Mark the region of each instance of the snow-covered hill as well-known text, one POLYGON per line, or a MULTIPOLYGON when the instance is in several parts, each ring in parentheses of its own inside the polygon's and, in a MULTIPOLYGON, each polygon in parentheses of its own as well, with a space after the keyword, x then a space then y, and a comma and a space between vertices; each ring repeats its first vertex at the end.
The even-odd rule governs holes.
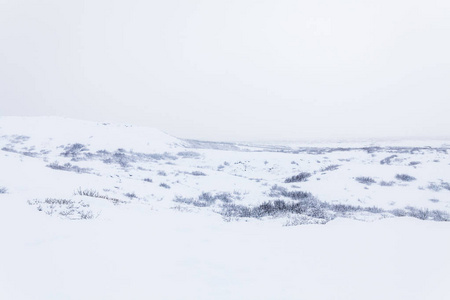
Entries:
POLYGON ((450 296, 445 282, 450 282, 449 268, 450 238, 450 145, 449 141, 304 145, 268 145, 216 143, 178 139, 157 130, 141 127, 90 122, 51 117, 0 117, 0 233, 3 245, 0 249, 0 299, 381 299, 446 299, 450 296))

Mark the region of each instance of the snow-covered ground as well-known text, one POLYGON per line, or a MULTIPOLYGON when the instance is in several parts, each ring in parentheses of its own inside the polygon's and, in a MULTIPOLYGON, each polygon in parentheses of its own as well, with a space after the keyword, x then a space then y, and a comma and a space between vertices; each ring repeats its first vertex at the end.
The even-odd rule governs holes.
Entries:
POLYGON ((207 142, 177 139, 154 129, 124 125, 88 122, 60 118, 0 117, 0 299, 352 299, 450 299, 450 221, 450 141, 380 142, 376 143, 260 145, 207 142))

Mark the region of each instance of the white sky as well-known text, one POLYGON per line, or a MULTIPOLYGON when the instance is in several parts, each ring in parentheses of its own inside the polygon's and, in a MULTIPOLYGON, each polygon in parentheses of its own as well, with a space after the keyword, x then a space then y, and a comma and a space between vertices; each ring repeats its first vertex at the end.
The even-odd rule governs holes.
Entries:
POLYGON ((0 115, 59 115, 83 119, 131 123, 155 127, 179 137, 213 140, 286 140, 394 137, 450 137, 450 0, 356 0, 352 1, 320 0, 315 1, 259 0, 166 0, 162 1, 142 0, 0 0, 0 115))

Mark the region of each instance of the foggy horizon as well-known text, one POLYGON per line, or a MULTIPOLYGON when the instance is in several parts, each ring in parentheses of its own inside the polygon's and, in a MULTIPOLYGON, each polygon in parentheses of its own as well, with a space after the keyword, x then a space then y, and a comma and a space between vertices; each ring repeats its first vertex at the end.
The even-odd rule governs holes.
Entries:
POLYGON ((450 138, 449 102, 450 98, 450 41, 444 37, 450 36, 450 2, 441 0, 427 5, 422 1, 381 1, 377 2, 327 1, 312 3, 297 1, 174 1, 81 1, 73 2, 24 0, 19 2, 5 0, 0 11, 0 35, 2 42, 0 49, 0 115, 38 116, 42 115, 61 116, 85 120, 132 124, 156 128, 179 138, 218 141, 335 141, 381 139, 450 138))

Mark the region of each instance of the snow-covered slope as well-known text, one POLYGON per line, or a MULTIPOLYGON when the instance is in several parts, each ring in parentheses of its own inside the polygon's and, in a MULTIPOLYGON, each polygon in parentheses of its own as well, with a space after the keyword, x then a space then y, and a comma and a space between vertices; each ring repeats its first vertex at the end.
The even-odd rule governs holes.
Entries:
POLYGON ((43 148, 50 148, 68 144, 79 143, 87 145, 96 150, 123 148, 140 152, 165 151, 169 149, 178 147, 184 144, 181 140, 170 136, 156 129, 129 125, 120 125, 105 123, 100 123, 57 117, 0 117, 0 137, 5 135, 19 139, 22 137, 28 137, 28 140, 22 140, 24 146, 33 146, 43 148))
POLYGON ((0 250, 0 299, 351 299, 448 299, 450 238, 450 162, 448 141, 323 145, 264 145, 202 142, 181 140, 154 129, 124 125, 105 124, 50 117, 0 117, 0 235, 2 239, 0 250))

